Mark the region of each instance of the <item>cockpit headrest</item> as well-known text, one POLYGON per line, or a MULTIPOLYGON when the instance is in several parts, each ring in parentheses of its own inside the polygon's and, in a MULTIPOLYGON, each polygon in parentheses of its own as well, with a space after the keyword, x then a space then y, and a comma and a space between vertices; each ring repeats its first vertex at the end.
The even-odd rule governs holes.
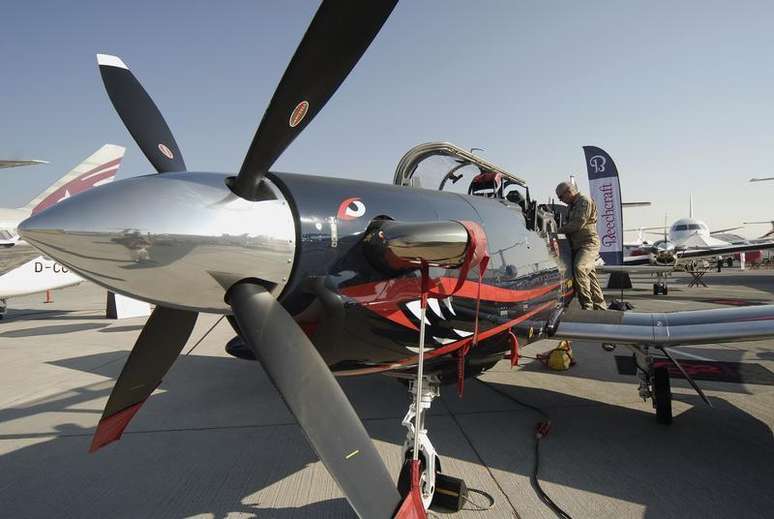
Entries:
POLYGON ((468 194, 476 194, 477 191, 487 190, 491 190, 491 192, 495 193, 499 192, 503 185, 503 176, 501 173, 489 172, 483 172, 473 178, 469 187, 468 194))

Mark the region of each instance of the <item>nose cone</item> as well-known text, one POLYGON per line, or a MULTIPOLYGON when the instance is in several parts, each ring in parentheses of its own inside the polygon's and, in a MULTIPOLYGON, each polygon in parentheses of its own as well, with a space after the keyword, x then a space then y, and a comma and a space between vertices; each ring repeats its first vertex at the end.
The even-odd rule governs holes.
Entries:
POLYGON ((252 202, 237 197, 226 187, 224 175, 205 173, 175 173, 132 178, 96 188, 66 200, 20 223, 19 233, 28 243, 87 278, 112 290, 158 304, 195 310, 220 312, 229 310, 223 299, 227 288, 236 281, 249 277, 260 278, 277 296, 290 276, 295 247, 295 225, 289 206, 277 188, 266 181, 275 199, 252 202))

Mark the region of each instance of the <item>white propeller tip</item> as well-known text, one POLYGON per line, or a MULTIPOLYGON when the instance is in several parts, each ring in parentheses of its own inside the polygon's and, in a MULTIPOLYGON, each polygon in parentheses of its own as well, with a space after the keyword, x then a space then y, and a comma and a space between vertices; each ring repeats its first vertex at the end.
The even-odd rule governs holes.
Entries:
POLYGON ((97 54, 97 61, 99 66, 108 66, 126 69, 128 70, 128 68, 124 62, 118 57, 113 55, 103 54, 97 54))

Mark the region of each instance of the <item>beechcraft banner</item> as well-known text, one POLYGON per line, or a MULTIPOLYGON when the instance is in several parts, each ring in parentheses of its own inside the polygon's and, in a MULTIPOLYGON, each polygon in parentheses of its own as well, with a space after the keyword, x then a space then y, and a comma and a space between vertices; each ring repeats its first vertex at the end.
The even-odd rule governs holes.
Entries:
POLYGON ((602 149, 594 146, 583 146, 584 150, 589 181, 591 196, 597 207, 598 216, 597 229, 601 243, 600 255, 606 265, 619 265, 623 263, 623 230, 621 193, 617 169, 611 157, 602 149))

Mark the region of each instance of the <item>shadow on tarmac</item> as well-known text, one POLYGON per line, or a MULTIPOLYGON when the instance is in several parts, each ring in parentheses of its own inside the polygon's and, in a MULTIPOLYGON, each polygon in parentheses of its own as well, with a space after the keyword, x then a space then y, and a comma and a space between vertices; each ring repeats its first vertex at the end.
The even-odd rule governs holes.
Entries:
MULTIPOLYGON (((15 449, 0 456, 0 500, 8 517, 78 516, 143 517, 180 517, 207 513, 219 518, 236 511, 262 517, 354 517, 320 463, 302 477, 290 478, 317 460, 303 434, 257 363, 221 357, 181 355, 157 394, 150 397, 121 440, 90 456, 87 452, 95 426, 114 381, 91 384, 16 408, 0 410, 0 440, 16 440, 15 449), (50 421, 52 433, 25 433, 24 420, 50 421), (310 492, 318 502, 306 505, 310 492), (286 506, 298 498, 300 507, 286 506)), ((774 444, 769 426, 722 398, 713 397, 714 410, 706 407, 693 395, 676 396, 690 406, 668 427, 657 424, 649 404, 636 408, 617 406, 551 390, 468 380, 465 399, 457 400, 455 387, 446 387, 429 420, 434 443, 441 457, 492 467, 505 492, 528 493, 512 499, 537 499, 523 481, 532 472, 536 414, 516 402, 545 406, 554 426, 542 447, 540 477, 551 497, 575 517, 608 516, 601 496, 644 506, 646 518, 681 517, 765 517, 774 506, 769 482, 774 481, 774 444)), ((372 436, 378 443, 390 472, 397 476, 404 431, 399 422, 408 404, 405 387, 383 376, 339 379, 372 436)), ((53 364, 116 378, 128 352, 112 352, 67 359, 53 364)), ((510 380, 518 383, 518 370, 510 380)))
POLYGON ((36 326, 28 328, 19 329, 0 332, 0 337, 5 338, 16 338, 63 334, 102 328, 109 326, 109 323, 84 323, 80 324, 53 325, 45 326, 36 326))

